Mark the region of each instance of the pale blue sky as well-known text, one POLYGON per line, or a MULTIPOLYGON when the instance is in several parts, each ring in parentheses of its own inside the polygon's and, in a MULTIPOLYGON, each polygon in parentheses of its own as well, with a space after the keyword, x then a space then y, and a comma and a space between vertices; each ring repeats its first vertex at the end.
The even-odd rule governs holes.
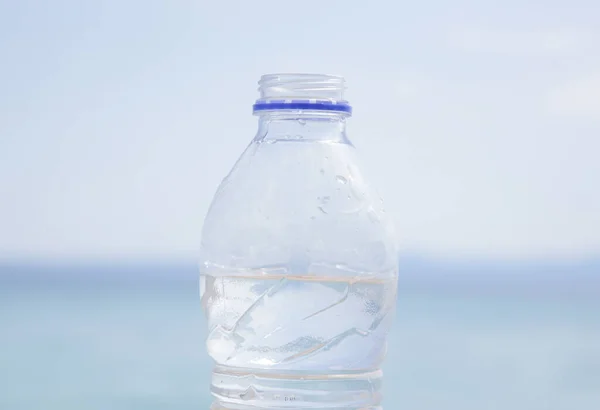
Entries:
POLYGON ((251 109, 260 75, 271 72, 321 72, 346 76, 355 115, 349 122, 349 133, 398 227, 403 251, 479 257, 581 257, 600 256, 600 3, 593 1, 472 1, 382 2, 348 1, 159 1, 52 2, 0 1, 0 258, 25 257, 146 256, 193 257, 197 254, 202 220, 217 185, 254 134, 257 125, 251 109))

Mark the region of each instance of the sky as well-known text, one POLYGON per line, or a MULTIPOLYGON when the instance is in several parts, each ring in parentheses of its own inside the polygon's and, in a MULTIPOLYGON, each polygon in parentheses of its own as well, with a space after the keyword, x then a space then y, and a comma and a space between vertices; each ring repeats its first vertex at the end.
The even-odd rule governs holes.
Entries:
POLYGON ((600 256, 600 5, 595 1, 478 1, 366 2, 361 0, 284 2, 280 1, 52 1, 0 1, 0 258, 145 257, 194 258, 198 253, 203 219, 216 188, 256 132, 257 119, 251 115, 251 105, 258 96, 257 81, 264 73, 301 72, 344 75, 354 113, 347 130, 397 227, 402 251, 423 254, 492 258, 583 258, 600 256))

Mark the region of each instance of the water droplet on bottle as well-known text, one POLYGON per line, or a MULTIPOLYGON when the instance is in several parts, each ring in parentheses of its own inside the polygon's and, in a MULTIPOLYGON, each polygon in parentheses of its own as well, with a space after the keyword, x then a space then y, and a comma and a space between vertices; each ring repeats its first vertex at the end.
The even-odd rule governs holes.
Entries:
POLYGON ((320 197, 317 197, 318 202, 322 205, 320 206, 324 206, 330 201, 331 197, 329 196, 322 196, 324 197, 318 196, 320 197))
POLYGON ((337 182, 344 184, 346 184, 348 182, 347 178, 343 177, 345 176, 340 175, 336 175, 336 178, 337 182))
POLYGON ((350 184, 350 191, 352 196, 354 196, 354 198, 360 201, 362 201, 364 198, 364 193, 355 186, 356 185, 350 184))
POLYGON ((325 160, 329 160, 329 156, 325 156, 324 158, 325 160))
POLYGON ((324 214, 328 214, 328 213, 324 208, 323 206, 319 206, 318 209, 324 214))
POLYGON ((379 223, 379 218, 374 209, 372 208, 370 208, 367 213, 368 218, 370 219, 372 223, 379 223))
POLYGON ((298 123, 303 126, 306 124, 306 120, 304 119, 298 119, 298 123))
POLYGON ((304 139, 304 136, 297 134, 299 135, 295 135, 294 138, 297 139, 301 140, 304 139))
POLYGON ((315 220, 316 219, 316 215, 315 217, 314 215, 310 217, 311 220, 315 220))
POLYGON ((324 175, 325 171, 322 167, 320 170, 320 174, 323 175, 324 175))

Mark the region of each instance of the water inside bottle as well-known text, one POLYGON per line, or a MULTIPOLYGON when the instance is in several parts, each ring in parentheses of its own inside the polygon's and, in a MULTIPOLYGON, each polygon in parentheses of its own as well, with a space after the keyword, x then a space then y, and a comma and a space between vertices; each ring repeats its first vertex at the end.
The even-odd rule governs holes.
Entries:
POLYGON ((263 406, 286 406, 317 408, 325 402, 347 408, 364 408, 379 403, 380 365, 385 354, 385 338, 393 316, 396 282, 395 278, 368 278, 327 277, 312 275, 239 275, 233 276, 204 276, 202 298, 209 324, 207 347, 209 354, 216 362, 212 390, 214 395, 228 403, 247 404, 259 403, 263 406))

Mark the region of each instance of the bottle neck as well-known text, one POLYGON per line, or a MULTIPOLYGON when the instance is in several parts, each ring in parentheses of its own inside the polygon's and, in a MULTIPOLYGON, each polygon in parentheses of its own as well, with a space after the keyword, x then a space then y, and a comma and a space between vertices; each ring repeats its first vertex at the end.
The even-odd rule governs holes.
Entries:
POLYGON ((316 142, 339 143, 351 145, 346 134, 346 114, 334 112, 318 112, 320 111, 298 113, 298 112, 274 111, 261 113, 259 117, 259 129, 254 141, 261 142, 294 141, 316 142))

